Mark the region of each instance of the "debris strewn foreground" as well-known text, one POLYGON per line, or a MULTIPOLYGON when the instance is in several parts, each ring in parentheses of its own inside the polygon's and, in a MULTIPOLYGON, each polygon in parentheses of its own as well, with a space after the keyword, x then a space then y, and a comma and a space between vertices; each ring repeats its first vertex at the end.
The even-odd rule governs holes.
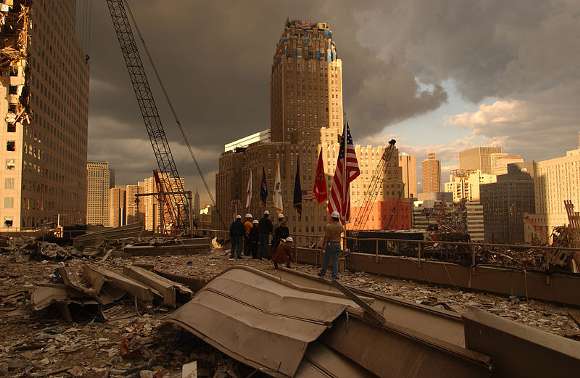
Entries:
MULTIPOLYGON (((206 254, 187 256, 133 256, 117 257, 113 254, 97 257, 77 256, 73 254, 64 261, 57 257, 34 260, 31 255, 18 250, 0 255, 0 338, 0 376, 44 376, 52 374, 56 376, 181 376, 184 365, 195 362, 198 376, 240 376, 247 368, 185 331, 162 324, 162 319, 184 300, 161 294, 159 288, 151 290, 151 298, 142 290, 126 287, 123 293, 104 285, 98 293, 90 290, 95 284, 89 285, 83 272, 111 272, 132 280, 129 268, 141 273, 149 269, 169 277, 190 277, 192 282, 207 282, 234 264, 250 266, 268 272, 274 271, 269 261, 253 260, 230 261, 221 250, 206 254), (68 311, 62 312, 62 305, 48 306, 38 311, 32 311, 31 295, 39 287, 80 286, 76 291, 82 293, 80 303, 66 299, 68 311), (63 274, 71 281, 67 286, 63 274)), ((525 301, 519 298, 504 298, 483 293, 473 293, 358 273, 343 273, 341 283, 375 292, 390 295, 435 308, 461 312, 471 306, 556 334, 571 338, 578 338, 580 330, 577 310, 535 301, 525 301)), ((314 267, 300 265, 295 268, 302 272, 315 273, 314 267)), ((187 289, 176 285, 173 292, 180 291, 187 298, 187 289)), ((146 289, 154 283, 145 284, 146 289)))

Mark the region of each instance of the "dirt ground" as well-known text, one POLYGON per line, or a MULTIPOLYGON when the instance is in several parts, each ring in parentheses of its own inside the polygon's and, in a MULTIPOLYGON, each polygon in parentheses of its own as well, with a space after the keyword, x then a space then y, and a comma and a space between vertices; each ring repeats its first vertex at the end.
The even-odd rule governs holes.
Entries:
MULTIPOLYGON (((181 377, 181 368, 184 363, 197 360, 200 376, 237 377, 240 367, 223 355, 184 332, 162 325, 162 319, 171 310, 163 308, 142 309, 130 300, 108 306, 102 311, 108 320, 104 322, 89 314, 72 323, 64 322, 57 313, 45 312, 33 313, 30 309, 30 292, 36 283, 49 282, 54 279, 53 273, 60 263, 73 267, 86 261, 82 259, 72 259, 62 263, 29 261, 26 256, 0 255, 0 377, 39 377, 43 376, 66 377, 109 377, 124 376, 147 377, 181 377)), ((569 309, 563 306, 513 297, 509 298, 483 293, 471 292, 360 273, 345 273, 340 276, 340 282, 367 290, 461 313, 468 306, 474 306, 545 331, 571 338, 579 338, 580 327, 569 314, 569 309)), ((229 260, 222 250, 206 255, 123 258, 111 258, 101 264, 108 268, 120 271, 123 266, 138 262, 152 264, 159 270, 169 273, 208 280, 232 265, 248 265, 268 272, 273 270, 272 262, 253 259, 229 260)), ((315 275, 317 269, 311 266, 299 265, 292 268, 315 275)))

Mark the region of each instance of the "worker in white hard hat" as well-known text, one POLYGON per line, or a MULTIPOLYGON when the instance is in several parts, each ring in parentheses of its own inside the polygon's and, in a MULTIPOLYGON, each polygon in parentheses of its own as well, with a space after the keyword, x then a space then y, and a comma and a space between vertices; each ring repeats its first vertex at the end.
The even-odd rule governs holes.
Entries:
POLYGON ((332 259, 332 279, 334 280, 338 279, 338 260, 341 249, 340 245, 341 239, 341 235, 344 231, 344 227, 340 222, 340 214, 336 211, 332 211, 330 223, 326 224, 322 246, 324 250, 323 264, 319 276, 324 277, 326 273, 330 259, 332 259))
POLYGON ((290 268, 290 264, 292 256, 293 246, 293 239, 290 235, 287 238, 281 239, 273 255, 272 260, 275 269, 278 269, 278 264, 285 264, 287 268, 290 268))
POLYGON ((251 255, 254 259, 258 258, 258 254, 259 234, 259 222, 256 218, 252 222, 252 228, 249 235, 250 245, 250 251, 251 255))
POLYGON ((243 249, 245 257, 250 255, 250 243, 249 236, 253 226, 253 218, 252 214, 248 213, 245 215, 245 219, 243 223, 245 232, 244 235, 244 247, 243 249))
POLYGON ((281 212, 278 216, 278 224, 274 230, 273 235, 272 244, 272 248, 271 250, 273 256, 276 251, 276 249, 281 240, 287 238, 289 235, 289 229, 287 225, 287 219, 281 212))
POLYGON ((273 226, 272 222, 269 218, 269 211, 265 210, 263 215, 259 222, 259 239, 258 258, 263 259, 269 257, 268 251, 270 242, 270 236, 273 230, 273 226))
POLYGON ((230 259, 237 259, 241 257, 242 240, 244 235, 244 227, 241 220, 241 215, 237 214, 235 218, 236 218, 234 222, 230 225, 230 234, 231 246, 232 244, 230 255, 230 259))

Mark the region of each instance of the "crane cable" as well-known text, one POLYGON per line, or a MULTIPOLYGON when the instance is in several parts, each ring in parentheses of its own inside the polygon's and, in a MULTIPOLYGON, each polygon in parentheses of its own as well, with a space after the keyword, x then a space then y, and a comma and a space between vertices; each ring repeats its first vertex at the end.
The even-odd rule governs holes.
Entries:
POLYGON ((159 73, 136 21, 130 6, 127 0, 124 0, 126 6, 131 20, 135 28, 138 37, 141 42, 149 62, 154 72, 154 74, 166 100, 183 139, 195 164, 197 170, 213 206, 216 210, 216 214, 220 222, 225 230, 226 226, 220 213, 213 196, 203 174, 203 172, 195 155, 192 147, 187 136, 175 109, 166 89, 166 88, 162 81, 159 73))

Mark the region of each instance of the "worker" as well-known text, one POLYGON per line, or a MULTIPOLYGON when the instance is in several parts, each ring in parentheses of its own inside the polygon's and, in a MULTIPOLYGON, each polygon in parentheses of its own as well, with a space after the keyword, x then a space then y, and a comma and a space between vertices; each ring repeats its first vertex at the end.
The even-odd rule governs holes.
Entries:
POLYGON ((249 257, 250 253, 250 241, 249 236, 253 226, 253 218, 252 214, 248 213, 245 215, 244 228, 244 255, 249 257))
POLYGON ((322 248, 324 248, 323 266, 319 274, 320 277, 324 278, 327 270, 330 258, 332 261, 332 279, 334 280, 338 279, 338 260, 341 249, 340 245, 341 239, 341 235, 344 231, 344 228, 340 222, 340 214, 335 210, 331 215, 331 220, 325 227, 324 236, 322 244, 322 248))
POLYGON ((286 264, 286 268, 290 268, 291 257, 292 255, 293 239, 290 235, 284 239, 280 240, 274 254, 273 255, 272 260, 275 269, 278 269, 278 264, 286 264))
POLYGON ((250 252, 253 259, 254 259, 258 258, 258 254, 259 234, 259 222, 256 218, 252 223, 252 228, 249 235, 250 245, 250 252))
POLYGON ((230 230, 230 236, 232 248, 230 254, 230 259, 237 259, 241 258, 242 239, 244 235, 244 227, 241 221, 241 215, 237 214, 235 221, 231 223, 230 230))
POLYGON ((273 226, 271 221, 269 218, 269 211, 265 210, 262 217, 259 222, 259 244, 258 257, 262 259, 267 258, 270 239, 270 235, 273 230, 273 226))
POLYGON ((271 251, 273 256, 279 244, 280 240, 287 238, 290 234, 289 233, 289 229, 287 226, 287 222, 284 214, 280 213, 278 216, 278 225, 274 230, 272 242, 272 247, 271 251))

